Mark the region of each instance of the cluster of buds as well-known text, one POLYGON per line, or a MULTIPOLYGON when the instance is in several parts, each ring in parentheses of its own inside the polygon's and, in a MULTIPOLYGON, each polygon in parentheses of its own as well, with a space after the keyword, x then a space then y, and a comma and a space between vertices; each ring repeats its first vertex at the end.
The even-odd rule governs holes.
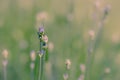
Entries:
POLYGON ((40 51, 39 56, 42 56, 44 54, 46 49, 47 49, 48 38, 44 31, 44 30, 43 26, 39 28, 38 35, 40 42, 40 51))

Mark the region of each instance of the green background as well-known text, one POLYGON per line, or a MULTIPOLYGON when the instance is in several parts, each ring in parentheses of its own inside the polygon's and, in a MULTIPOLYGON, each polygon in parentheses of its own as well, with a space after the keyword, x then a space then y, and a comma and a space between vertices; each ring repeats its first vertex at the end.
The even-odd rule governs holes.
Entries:
MULTIPOLYGON (((66 71, 65 70, 65 62, 66 58, 71 60, 70 79, 68 80, 78 80, 78 79, 81 74, 80 68, 80 64, 85 64, 86 60, 86 56, 89 43, 89 33, 88 35, 89 30, 94 29, 95 33, 98 28, 98 27, 94 25, 97 21, 92 20, 92 15, 95 11, 94 5, 95 1, 96 0, 73 0, 72 4, 73 9, 71 11, 70 0, 0 0, 0 52, 1 54, 4 49, 7 49, 9 53, 8 60, 7 75, 7 79, 10 80, 30 80, 30 53, 33 49, 37 53, 39 49, 39 41, 37 36, 36 21, 36 15, 40 12, 45 12, 48 14, 48 18, 44 25, 45 25, 45 31, 49 39, 49 42, 51 42, 55 45, 53 51, 49 51, 49 58, 48 62, 45 63, 45 80, 63 80, 63 75, 66 71), (73 16, 73 20, 69 22, 70 21, 66 18, 70 12, 73 16)), ((105 22, 102 33, 99 40, 98 45, 95 52, 93 65, 91 71, 91 80, 116 80, 120 80, 120 75, 119 77, 120 71, 120 21, 120 9, 119 11, 120 5, 120 1, 118 0, 100 0, 102 6, 99 8, 104 9, 105 5, 109 4, 111 5, 111 9, 109 14, 105 22), (103 74, 106 67, 109 67, 111 70, 110 74, 106 75, 101 79, 101 77, 103 74)), ((0 80, 3 80, 3 76, 2 55, 0 55, 0 80)), ((99 11, 98 14, 100 15, 99 11)))

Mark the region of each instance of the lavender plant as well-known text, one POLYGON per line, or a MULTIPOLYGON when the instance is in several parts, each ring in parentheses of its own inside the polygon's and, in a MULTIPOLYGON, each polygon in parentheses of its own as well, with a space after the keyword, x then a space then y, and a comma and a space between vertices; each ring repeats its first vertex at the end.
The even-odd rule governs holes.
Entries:
POLYGON ((111 69, 108 67, 106 67, 100 77, 99 80, 103 80, 111 73, 111 69))
POLYGON ((47 52, 46 54, 47 50, 47 48, 48 38, 44 31, 44 29, 42 25, 39 29, 38 33, 38 37, 40 42, 39 55, 38 53, 39 57, 39 69, 38 76, 38 80, 42 80, 43 78, 43 71, 44 67, 43 69, 44 65, 45 56, 47 56, 47 52))
POLYGON ((63 76, 64 80, 69 80, 70 72, 71 62, 68 58, 65 63, 66 65, 66 70, 64 71, 66 71, 64 75, 63 76))
POLYGON ((30 65, 31 73, 31 80, 34 80, 34 73, 35 63, 36 55, 35 51, 32 51, 30 54, 31 61, 30 65))
POLYGON ((89 32, 90 39, 88 47, 87 59, 86 63, 86 67, 85 80, 91 80, 91 75, 92 77, 91 73, 92 75, 92 67, 94 59, 96 49, 97 49, 100 39, 102 35, 104 24, 109 12, 110 8, 110 6, 109 5, 105 6, 101 15, 103 16, 101 17, 100 18, 99 22, 94 21, 97 22, 94 24, 97 24, 98 31, 97 31, 95 36, 95 31, 93 30, 89 32))
POLYGON ((81 73, 78 79, 79 80, 84 80, 85 74, 84 75, 85 71, 85 65, 84 64, 80 64, 80 67, 81 73))
POLYGON ((7 80, 7 70, 8 58, 8 52, 5 48, 5 51, 4 49, 2 53, 3 55, 3 62, 2 60, 3 66, 3 80, 7 80))

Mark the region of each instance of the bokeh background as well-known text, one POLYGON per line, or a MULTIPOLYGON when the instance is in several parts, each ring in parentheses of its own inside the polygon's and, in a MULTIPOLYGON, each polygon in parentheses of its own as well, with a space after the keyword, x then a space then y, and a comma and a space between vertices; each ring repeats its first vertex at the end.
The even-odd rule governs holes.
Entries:
MULTIPOLYGON (((45 80, 63 80, 63 75, 66 71, 65 70, 65 61, 66 59, 70 59, 71 63, 70 75, 70 79, 68 80, 78 80, 79 76, 81 75, 80 64, 85 64, 86 60, 86 56, 89 43, 89 30, 93 29, 95 32, 98 27, 94 25, 98 21, 94 21, 93 16, 93 15, 96 11, 94 6, 95 0, 0 0, 0 53, 2 53, 4 49, 7 49, 9 53, 8 58, 7 75, 7 79, 10 80, 29 80, 31 79, 30 74, 30 53, 33 49, 37 53, 39 49, 39 41, 37 35, 37 29, 39 22, 38 23, 39 16, 36 16, 42 13, 45 18, 44 22, 45 30, 46 33, 49 38, 50 49, 49 50, 49 58, 48 62, 45 63, 45 80)), ((120 1, 118 0, 99 0, 100 2, 100 10, 103 9, 108 3, 111 7, 111 9, 103 27, 102 35, 100 38, 98 47, 97 47, 95 52, 93 65, 91 71, 91 80, 120 80, 120 40, 120 11, 119 9, 120 5, 120 1), (109 68, 111 72, 107 75, 106 75, 101 79, 105 70, 105 68, 109 68)), ((3 68, 2 64, 3 58, 2 54, 0 54, 0 80, 3 80, 3 68)), ((98 14, 99 18, 101 14, 97 10, 98 14)))

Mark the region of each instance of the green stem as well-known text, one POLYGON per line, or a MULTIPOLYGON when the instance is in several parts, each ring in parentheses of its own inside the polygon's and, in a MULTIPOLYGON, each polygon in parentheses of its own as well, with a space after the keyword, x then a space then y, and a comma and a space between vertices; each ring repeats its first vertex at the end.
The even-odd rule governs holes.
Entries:
POLYGON ((3 59, 3 76, 4 80, 7 80, 7 62, 9 62, 5 59, 4 61, 3 59))
POLYGON ((96 50, 99 44, 102 34, 104 24, 102 23, 104 23, 102 19, 101 24, 99 27, 96 37, 94 41, 90 41, 90 44, 88 50, 87 59, 86 63, 86 67, 85 80, 90 80, 92 72, 93 67, 92 69, 94 60, 96 50), (91 52, 91 50, 92 50, 92 51, 91 52))
POLYGON ((43 70, 43 56, 40 56, 39 67, 39 71, 38 80, 42 80, 43 70))
POLYGON ((4 66, 4 80, 7 80, 7 75, 6 66, 4 66))
POLYGON ((93 42, 95 41, 91 40, 90 39, 90 43, 88 49, 87 55, 86 66, 85 79, 86 80, 90 80, 90 70, 91 72, 90 68, 91 70, 91 65, 93 54, 93 42))
MULTIPOLYGON (((34 80, 34 68, 31 68, 31 80, 34 80)), ((31 67, 34 63, 35 62, 31 62, 31 67)))

